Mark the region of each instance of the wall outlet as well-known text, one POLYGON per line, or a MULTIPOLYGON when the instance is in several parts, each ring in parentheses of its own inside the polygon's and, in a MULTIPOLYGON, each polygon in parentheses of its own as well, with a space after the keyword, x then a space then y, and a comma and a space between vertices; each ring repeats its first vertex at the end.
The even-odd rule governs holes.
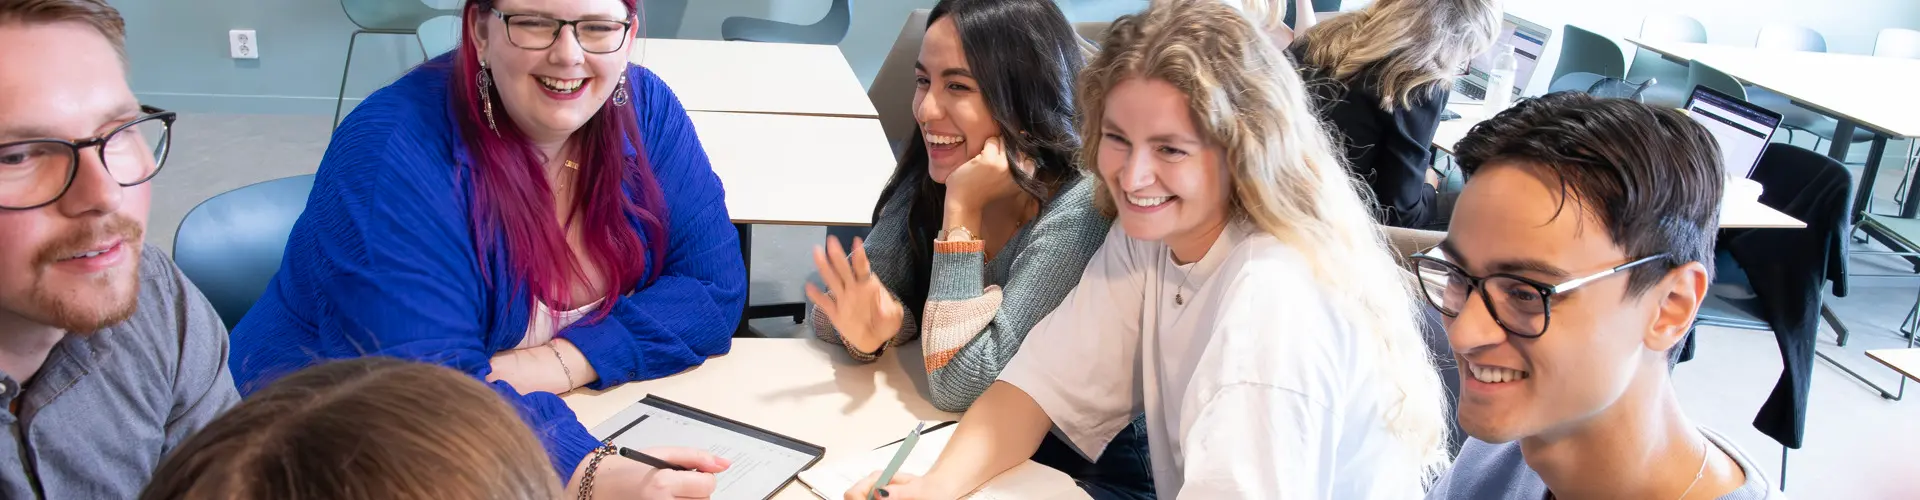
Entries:
POLYGON ((230 48, 230 56, 234 59, 259 59, 259 45, 255 30, 230 30, 229 34, 230 48))

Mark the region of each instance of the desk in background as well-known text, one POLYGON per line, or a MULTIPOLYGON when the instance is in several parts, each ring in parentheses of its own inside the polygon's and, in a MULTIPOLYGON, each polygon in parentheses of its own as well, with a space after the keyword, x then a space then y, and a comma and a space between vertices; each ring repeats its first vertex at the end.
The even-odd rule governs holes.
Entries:
MULTIPOLYGON (((563 395, 563 399, 589 429, 594 427, 649 394, 655 395, 827 448, 822 464, 855 456, 898 439, 917 423, 957 420, 960 416, 936 410, 924 395, 928 393, 921 348, 917 342, 887 351, 876 363, 855 363, 840 347, 812 339, 734 339, 731 353, 709 359, 704 365, 667 378, 629 383, 604 392, 581 389, 563 395)), ((793 482, 773 497, 782 500, 815 500, 804 484, 793 482)))
MULTIPOLYGON (((1720 223, 1721 228, 1805 228, 1805 223, 1754 200, 1727 200, 1722 209, 1720 223)), ((1461 115, 1461 118, 1440 122, 1431 144, 1435 150, 1452 155, 1457 144, 1475 125, 1487 118, 1480 104, 1450 103, 1446 108, 1461 115)))
MULTIPOLYGON (((1892 138, 1920 138, 1920 99, 1914 98, 1914 90, 1920 79, 1920 60, 1833 53, 1771 50, 1732 46, 1683 43, 1655 42, 1627 39, 1632 43, 1681 64, 1698 60, 1746 83, 1784 95, 1803 107, 1836 118, 1839 122, 1829 156, 1844 162, 1851 144, 1848 139, 1857 125, 1875 133, 1851 213, 1860 214, 1867 208, 1888 140, 1892 138)), ((1920 213, 1920 197, 1909 196, 1902 207, 1901 218, 1912 218, 1920 213)), ((1920 187, 1920 176, 1916 176, 1913 186, 1920 187)))
POLYGON ((874 118, 878 116, 861 83, 837 46, 778 43, 636 38, 630 61, 653 71, 673 89, 687 110, 835 116, 874 118))

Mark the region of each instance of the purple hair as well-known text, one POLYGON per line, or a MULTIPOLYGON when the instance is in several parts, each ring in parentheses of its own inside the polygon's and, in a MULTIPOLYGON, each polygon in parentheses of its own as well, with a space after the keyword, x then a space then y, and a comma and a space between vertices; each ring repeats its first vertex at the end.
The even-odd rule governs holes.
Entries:
MULTIPOLYGON (((555 205, 539 151, 511 119, 496 116, 497 132, 487 128, 480 99, 493 99, 497 114, 506 108, 496 95, 480 96, 476 78, 480 68, 476 41, 464 34, 454 61, 449 96, 472 162, 473 196, 470 218, 483 273, 490 255, 504 255, 511 275, 525 283, 535 298, 549 304, 570 304, 570 279, 585 279, 584 268, 572 257, 562 225, 553 216, 555 205)), ((636 116, 628 107, 615 107, 610 100, 572 136, 579 155, 578 187, 569 202, 572 208, 566 226, 579 225, 588 258, 605 276, 608 282, 592 322, 605 317, 622 294, 657 279, 665 257, 667 208, 659 186, 646 160, 636 116), (645 241, 632 225, 636 221, 644 227, 645 241), (652 267, 637 256, 651 256, 652 267)), ((495 0, 467 0, 463 16, 464 27, 486 22, 495 0)), ((633 13, 639 0, 622 0, 633 13)), ((642 106, 640 95, 634 95, 629 106, 642 106)))

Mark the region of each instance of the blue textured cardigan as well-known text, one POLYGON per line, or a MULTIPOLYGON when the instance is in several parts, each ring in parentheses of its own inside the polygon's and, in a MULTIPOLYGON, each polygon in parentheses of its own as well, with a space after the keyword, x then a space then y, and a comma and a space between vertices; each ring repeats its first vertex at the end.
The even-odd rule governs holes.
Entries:
MULTIPOLYGON (((510 277, 504 257, 491 255, 483 272, 469 218, 474 168, 448 106, 449 68, 443 58, 415 70, 370 96, 340 125, 322 161, 306 209, 293 228, 282 265, 262 297, 232 332, 231 371, 243 394, 251 394, 283 375, 326 360, 378 354, 445 365, 484 380, 493 354, 516 347, 525 335, 532 299, 525 284, 510 277)), ((630 66, 629 81, 646 155, 668 203, 666 264, 656 280, 621 297, 604 321, 579 323, 559 333, 578 346, 600 376, 589 388, 598 389, 675 374, 728 351, 747 296, 745 270, 720 181, 712 170, 688 116, 670 89, 650 71, 630 66)), ((516 407, 542 441, 563 481, 598 443, 560 398, 547 392, 521 395, 504 381, 491 386, 516 407)), ((420 401, 421 411, 457 418, 431 409, 432 401, 420 401)))

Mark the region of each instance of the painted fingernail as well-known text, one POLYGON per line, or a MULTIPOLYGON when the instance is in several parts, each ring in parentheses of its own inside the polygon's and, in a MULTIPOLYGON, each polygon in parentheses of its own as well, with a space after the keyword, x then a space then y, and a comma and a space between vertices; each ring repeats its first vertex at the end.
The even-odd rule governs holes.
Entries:
POLYGON ((877 492, 880 497, 885 498, 890 496, 890 493, 885 489, 878 489, 877 492))

